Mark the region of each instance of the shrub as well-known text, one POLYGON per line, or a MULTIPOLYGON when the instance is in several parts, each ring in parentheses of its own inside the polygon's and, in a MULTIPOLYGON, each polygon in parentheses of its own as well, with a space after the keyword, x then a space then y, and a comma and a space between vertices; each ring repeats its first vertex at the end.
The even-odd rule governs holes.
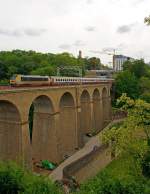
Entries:
POLYGON ((148 152, 146 153, 142 162, 142 172, 145 177, 150 177, 150 151, 146 151, 148 152))
POLYGON ((126 178, 118 179, 120 178, 111 177, 106 173, 102 173, 93 179, 88 181, 87 183, 81 186, 81 192, 80 190, 79 194, 144 194, 144 184, 142 179, 135 179, 135 177, 131 176, 127 176, 126 178))
POLYGON ((5 163, 0 163, 0 193, 3 194, 16 194, 20 192, 24 191, 24 187, 23 185, 22 178, 24 175, 24 173, 22 169, 18 167, 14 164, 9 165, 11 164, 10 163, 4 164, 5 163))
POLYGON ((144 188, 143 183, 139 182, 137 182, 134 180, 129 179, 123 180, 116 179, 112 178, 114 179, 109 179, 105 182, 103 183, 101 188, 99 194, 140 194, 144 192, 144 188))
POLYGON ((20 167, 19 167, 15 164, 11 162, 0 162, 0 194, 60 194, 61 192, 57 187, 56 185, 51 182, 48 178, 41 176, 36 176, 20 167))

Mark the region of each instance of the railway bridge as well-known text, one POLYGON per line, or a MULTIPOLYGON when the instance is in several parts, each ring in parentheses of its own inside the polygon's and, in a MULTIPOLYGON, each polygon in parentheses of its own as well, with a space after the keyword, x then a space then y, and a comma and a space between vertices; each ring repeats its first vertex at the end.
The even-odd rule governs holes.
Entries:
POLYGON ((92 130, 101 131, 110 120, 111 116, 111 103, 110 92, 111 84, 110 81, 97 84, 70 86, 61 86, 29 88, 4 89, 0 90, 0 160, 21 160, 28 166, 32 166, 32 160, 38 161, 40 160, 47 159, 54 162, 61 162, 65 157, 73 154, 75 150, 83 146, 84 144, 83 138, 86 133, 92 132, 92 130), (29 130, 29 118, 33 117, 33 124, 31 133, 29 130), (30 109, 33 109, 33 116, 29 116, 30 109))

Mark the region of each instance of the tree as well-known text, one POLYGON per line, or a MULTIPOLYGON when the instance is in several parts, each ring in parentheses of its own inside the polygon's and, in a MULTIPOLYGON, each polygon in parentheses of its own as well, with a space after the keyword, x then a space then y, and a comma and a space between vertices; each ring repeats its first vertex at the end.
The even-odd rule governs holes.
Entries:
POLYGON ((44 76, 45 75, 50 76, 54 76, 56 73, 56 69, 52 66, 48 66, 40 68, 39 68, 35 70, 34 70, 30 73, 33 75, 39 75, 44 76))
POLYGON ((144 61, 143 59, 139 60, 131 61, 126 61, 123 66, 123 70, 127 71, 125 70, 129 71, 134 74, 137 78, 138 79, 143 76, 146 76, 147 72, 147 66, 144 61))
POLYGON ((149 150, 150 148, 150 104, 145 102, 142 100, 135 100, 135 101, 131 99, 125 94, 124 94, 118 99, 117 103, 120 107, 121 105, 121 110, 124 110, 128 112, 128 116, 127 117, 122 124, 118 127, 113 127, 103 133, 102 138, 103 142, 107 143, 112 142, 111 144, 112 150, 115 150, 115 154, 119 154, 123 152, 126 152, 132 155, 135 163, 137 162, 141 163, 147 150, 149 150), (142 145, 141 141, 143 141, 142 145))
POLYGON ((142 93, 147 92, 149 91, 150 93, 150 79, 148 77, 144 77, 144 76, 140 78, 139 83, 140 89, 142 93))
POLYGON ((138 81, 134 74, 129 71, 125 71, 121 72, 117 75, 116 80, 115 86, 116 92, 116 97, 120 97, 122 94, 123 93, 127 93, 129 97, 136 99, 139 95, 139 90, 138 81))
MULTIPOLYGON (((34 51, 12 50, 14 51, 1 51, 0 54, 0 63, 1 61, 0 68, 0 79, 4 80, 5 79, 9 80, 10 77, 14 74, 25 74, 32 75, 30 74, 51 75, 56 75, 56 71, 57 67, 76 66, 77 66, 81 69, 85 70, 85 63, 84 59, 80 59, 73 56, 72 54, 68 53, 62 53, 56 54, 48 53, 44 54, 42 53, 38 53, 34 51)), ((68 76, 72 75, 76 75, 76 72, 72 71, 70 72, 65 72, 68 76)))
POLYGON ((144 18, 144 23, 147 23, 145 24, 150 25, 150 14, 149 16, 144 18))
POLYGON ((0 80, 7 79, 8 77, 8 69, 5 63, 1 62, 0 63, 0 80))
POLYGON ((101 63, 100 59, 95 57, 90 57, 92 58, 85 58, 85 63, 86 69, 91 70, 93 70, 100 69, 101 65, 101 63))

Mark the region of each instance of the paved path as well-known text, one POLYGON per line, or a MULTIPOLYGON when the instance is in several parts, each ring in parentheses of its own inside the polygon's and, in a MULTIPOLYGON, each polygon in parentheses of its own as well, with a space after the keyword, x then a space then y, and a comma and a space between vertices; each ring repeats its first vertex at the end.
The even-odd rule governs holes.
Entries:
MULTIPOLYGON (((101 145, 100 140, 100 136, 99 138, 101 131, 99 134, 95 136, 90 138, 89 140, 82 149, 78 151, 73 155, 71 156, 58 166, 49 176, 51 179, 55 181, 56 180, 61 180, 63 177, 63 171, 64 167, 65 167, 75 161, 87 154, 91 152, 92 151, 94 146, 99 146, 101 145)), ((118 120, 115 120, 110 123, 105 129, 109 127, 114 123, 116 123, 122 121, 122 119, 118 120)))
POLYGON ((99 135, 98 135, 94 137, 91 137, 90 139, 81 150, 77 151, 74 155, 71 156, 67 159, 51 173, 49 177, 53 179, 51 180, 61 180, 63 177, 63 171, 64 167, 68 165, 74 161, 78 160, 78 159, 92 151, 94 146, 96 145, 99 146, 100 144, 99 135))

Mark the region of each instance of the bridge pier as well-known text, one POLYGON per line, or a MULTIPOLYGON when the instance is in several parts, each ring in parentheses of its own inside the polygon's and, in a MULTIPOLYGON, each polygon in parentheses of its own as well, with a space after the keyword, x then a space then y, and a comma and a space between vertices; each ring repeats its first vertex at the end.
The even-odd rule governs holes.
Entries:
POLYGON ((96 89, 95 91, 94 89, 93 98, 93 129, 97 132, 101 130, 102 128, 103 121, 102 118, 102 111, 101 100, 99 91, 96 89))
POLYGON ((72 86, 46 88, 24 89, 18 89, 11 91, 3 91, 0 94, 0 160, 11 160, 22 161, 30 167, 32 159, 33 158, 37 161, 46 159, 58 163, 68 156, 73 154, 77 148, 84 146, 84 135, 94 129, 94 130, 99 131, 110 121, 111 111, 110 87, 110 83, 100 85, 72 86), (32 123, 28 122, 29 111, 32 103, 34 107, 33 116, 33 127, 31 133, 31 140, 30 138, 29 127, 32 123))
POLYGON ((56 131, 55 126, 55 115, 52 103, 48 97, 44 96, 39 96, 39 97, 35 99, 33 103, 34 107, 33 118, 33 125, 31 142, 32 150, 32 155, 34 160, 36 161, 45 160, 49 160, 55 162, 56 162, 57 158, 57 141, 55 131, 56 131))
POLYGON ((65 93, 61 98, 59 106, 60 110, 60 119, 59 138, 60 142, 59 142, 61 146, 60 153, 62 159, 71 155, 75 152, 75 148, 77 147, 77 118, 76 105, 73 98, 70 93, 65 93))
POLYGON ((90 96, 89 94, 85 89, 82 93, 81 98, 80 96, 81 106, 81 118, 80 116, 81 128, 82 134, 85 135, 85 134, 90 132, 91 131, 92 123, 91 125, 92 119, 91 121, 92 113, 92 109, 91 111, 92 104, 91 106, 90 96))
POLYGON ((0 160, 14 160, 17 162, 21 163, 25 161, 25 164, 29 166, 31 165, 31 159, 29 143, 28 132, 27 127, 28 121, 22 121, 21 119, 21 115, 16 106, 13 104, 7 101, 0 101, 0 160))

